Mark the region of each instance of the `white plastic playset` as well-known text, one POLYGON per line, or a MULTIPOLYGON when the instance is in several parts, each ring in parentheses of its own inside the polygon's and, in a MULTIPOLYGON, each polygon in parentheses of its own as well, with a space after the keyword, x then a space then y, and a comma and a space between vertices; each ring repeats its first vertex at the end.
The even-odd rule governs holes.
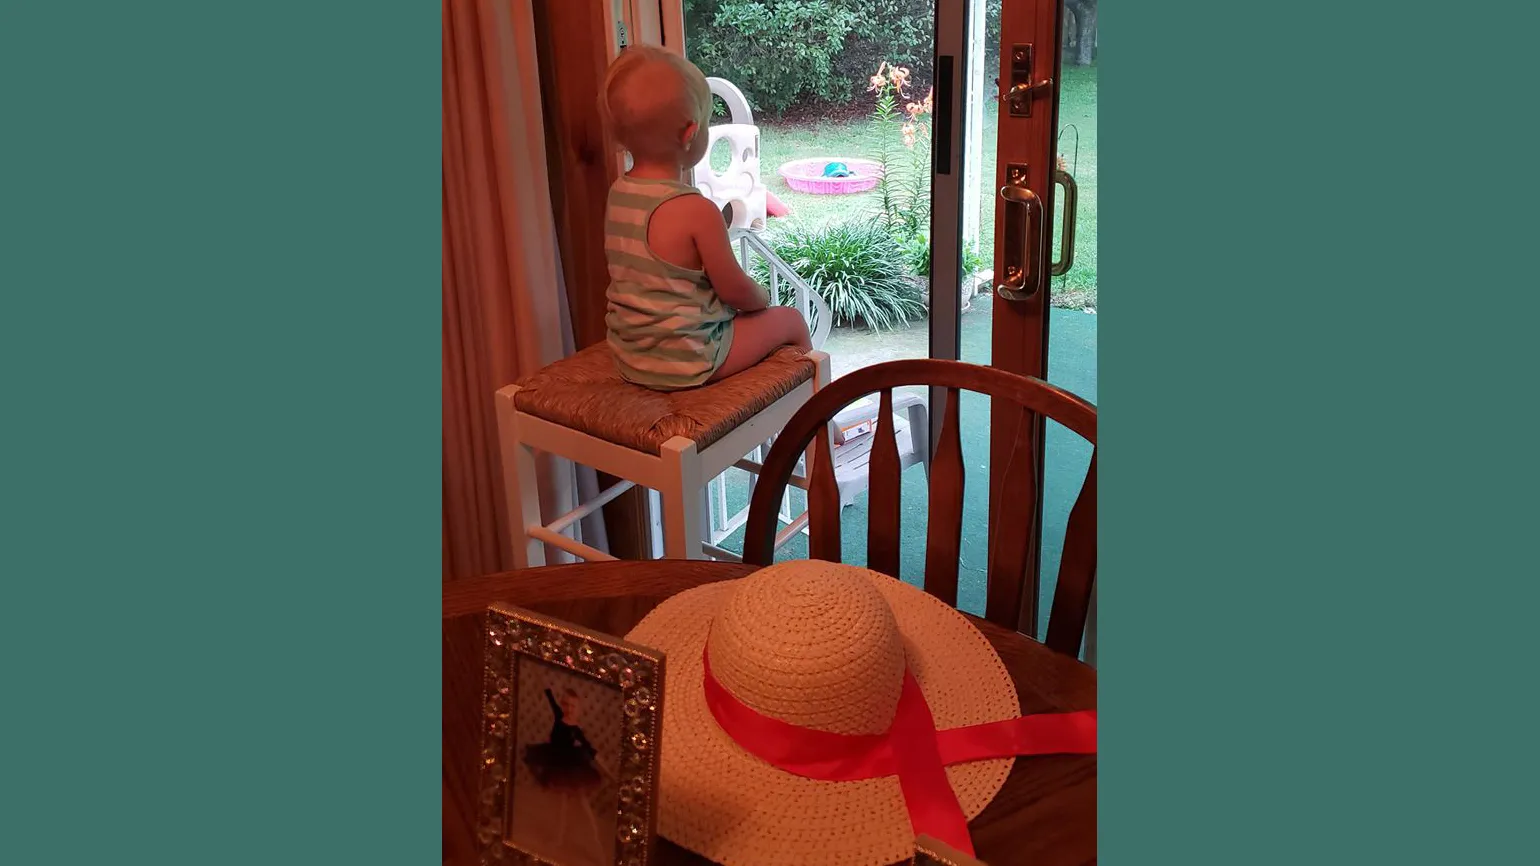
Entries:
POLYGON ((713 77, 706 79, 713 95, 722 99, 729 113, 730 123, 709 126, 710 142, 706 157, 693 168, 693 183, 705 197, 714 202, 722 211, 730 229, 763 230, 767 217, 767 191, 760 174, 759 129, 754 123, 752 111, 740 90, 728 80, 713 77), (721 172, 713 171, 710 157, 724 139, 731 153, 730 164, 721 172))

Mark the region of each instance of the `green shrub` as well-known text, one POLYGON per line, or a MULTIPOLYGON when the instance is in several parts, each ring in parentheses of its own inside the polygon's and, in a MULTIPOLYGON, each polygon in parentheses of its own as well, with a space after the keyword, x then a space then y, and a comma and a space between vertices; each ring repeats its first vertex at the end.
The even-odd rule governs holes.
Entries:
POLYGON ((778 114, 806 99, 833 102, 849 100, 852 82, 836 74, 832 63, 840 53, 859 17, 855 0, 686 0, 685 12, 690 58, 707 76, 722 77, 738 85, 755 109, 778 114))
MULTIPOLYGON (((922 95, 931 86, 934 43, 934 0, 684 0, 688 55, 707 75, 729 79, 743 91, 755 109, 774 116, 792 106, 808 102, 848 105, 858 102, 859 86, 884 59, 912 69, 912 92, 922 95)), ((985 0, 985 99, 993 95, 993 79, 998 76, 1001 0, 985 0)))
MULTIPOLYGON (((886 61, 912 69, 912 91, 922 96, 931 85, 934 42, 934 11, 937 0, 862 0, 855 5, 858 16, 843 50, 837 56, 834 67, 837 74, 854 82, 864 81, 881 62, 886 61)), ((989 0, 997 6, 1000 0, 989 0)))
MULTIPOLYGON (((928 239, 924 236, 918 236, 907 244, 911 269, 918 275, 928 277, 930 273, 931 263, 931 253, 928 239)), ((990 267, 991 261, 980 252, 976 251, 970 246, 964 245, 962 251, 962 276, 970 276, 990 267)))
POLYGON ((931 252, 928 239, 922 236, 917 236, 909 241, 906 246, 912 271, 920 276, 929 277, 931 264, 931 252))
POLYGON ((992 261, 979 251, 970 246, 964 246, 962 254, 963 264, 963 270, 966 275, 973 275, 991 267, 992 261))
MULTIPOLYGON (((779 227, 774 234, 765 236, 771 247, 829 306, 836 326, 863 325, 875 330, 891 330, 925 315, 919 287, 912 279, 908 253, 882 227, 866 220, 817 227, 794 223, 779 227)), ((768 285, 768 274, 762 261, 754 270, 757 280, 768 285)))

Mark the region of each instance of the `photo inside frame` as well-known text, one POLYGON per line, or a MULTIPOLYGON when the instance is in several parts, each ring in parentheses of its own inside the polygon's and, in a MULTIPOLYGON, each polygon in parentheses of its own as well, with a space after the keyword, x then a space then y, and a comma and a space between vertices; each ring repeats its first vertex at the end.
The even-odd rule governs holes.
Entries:
POLYGON ((559 866, 611 866, 616 861, 619 763, 623 722, 623 695, 619 689, 571 671, 525 656, 516 656, 516 734, 512 764, 506 842, 559 866))

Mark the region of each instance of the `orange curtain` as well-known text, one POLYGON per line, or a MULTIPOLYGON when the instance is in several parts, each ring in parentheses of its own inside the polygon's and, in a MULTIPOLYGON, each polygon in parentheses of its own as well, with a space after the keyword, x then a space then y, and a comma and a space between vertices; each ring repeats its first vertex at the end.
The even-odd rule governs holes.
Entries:
MULTIPOLYGON (((494 408, 494 391, 572 352, 571 327, 560 267, 546 163, 531 0, 442 0, 442 208, 443 306, 442 310, 443 460, 442 505, 444 580, 505 570, 511 567, 494 408)), ((576 472, 569 462, 544 459, 541 464, 542 505, 548 519, 573 507, 579 484, 592 496, 593 474, 576 472)), ((602 522, 590 518, 581 529, 583 541, 603 549, 602 522)), ((562 561, 555 551, 547 551, 550 561, 562 561)))

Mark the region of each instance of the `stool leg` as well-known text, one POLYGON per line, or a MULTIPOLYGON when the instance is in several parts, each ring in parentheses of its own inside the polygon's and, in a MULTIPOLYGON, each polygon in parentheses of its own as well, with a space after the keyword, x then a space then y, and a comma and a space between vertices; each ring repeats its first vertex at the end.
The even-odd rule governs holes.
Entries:
POLYGON ((660 490, 664 508, 664 552, 668 559, 703 559, 704 498, 702 494, 704 487, 696 444, 693 440, 675 437, 662 444, 661 453, 671 489, 660 490))
POLYGON ((649 489, 649 558, 664 558, 664 539, 662 527, 663 501, 659 491, 649 489))
POLYGON ((513 400, 519 387, 511 385, 497 391, 496 404, 509 538, 514 568, 519 569, 545 565, 544 544, 529 537, 527 527, 541 520, 536 463, 532 450, 521 442, 518 431, 517 411, 513 400))
POLYGON ((527 527, 541 522, 541 516, 536 463, 533 450, 522 443, 517 443, 514 452, 518 488, 510 498, 510 521, 518 534, 513 539, 515 568, 541 567, 546 564, 544 543, 530 537, 527 532, 527 527))
MULTIPOLYGON (((828 386, 831 380, 831 360, 827 353, 816 350, 805 356, 814 363, 813 389, 815 394, 828 386)), ((816 436, 805 450, 803 460, 803 476, 811 480, 815 458, 816 436)), ((829 437, 830 446, 829 453, 833 456, 833 434, 834 424, 832 419, 818 435, 829 437)), ((803 534, 810 538, 811 519, 808 526, 804 527, 803 534)), ((810 493, 806 496, 807 508, 811 510, 812 497, 810 493)), ((841 502, 841 512, 845 504, 841 502)), ((843 501, 843 490, 840 497, 843 501)))

